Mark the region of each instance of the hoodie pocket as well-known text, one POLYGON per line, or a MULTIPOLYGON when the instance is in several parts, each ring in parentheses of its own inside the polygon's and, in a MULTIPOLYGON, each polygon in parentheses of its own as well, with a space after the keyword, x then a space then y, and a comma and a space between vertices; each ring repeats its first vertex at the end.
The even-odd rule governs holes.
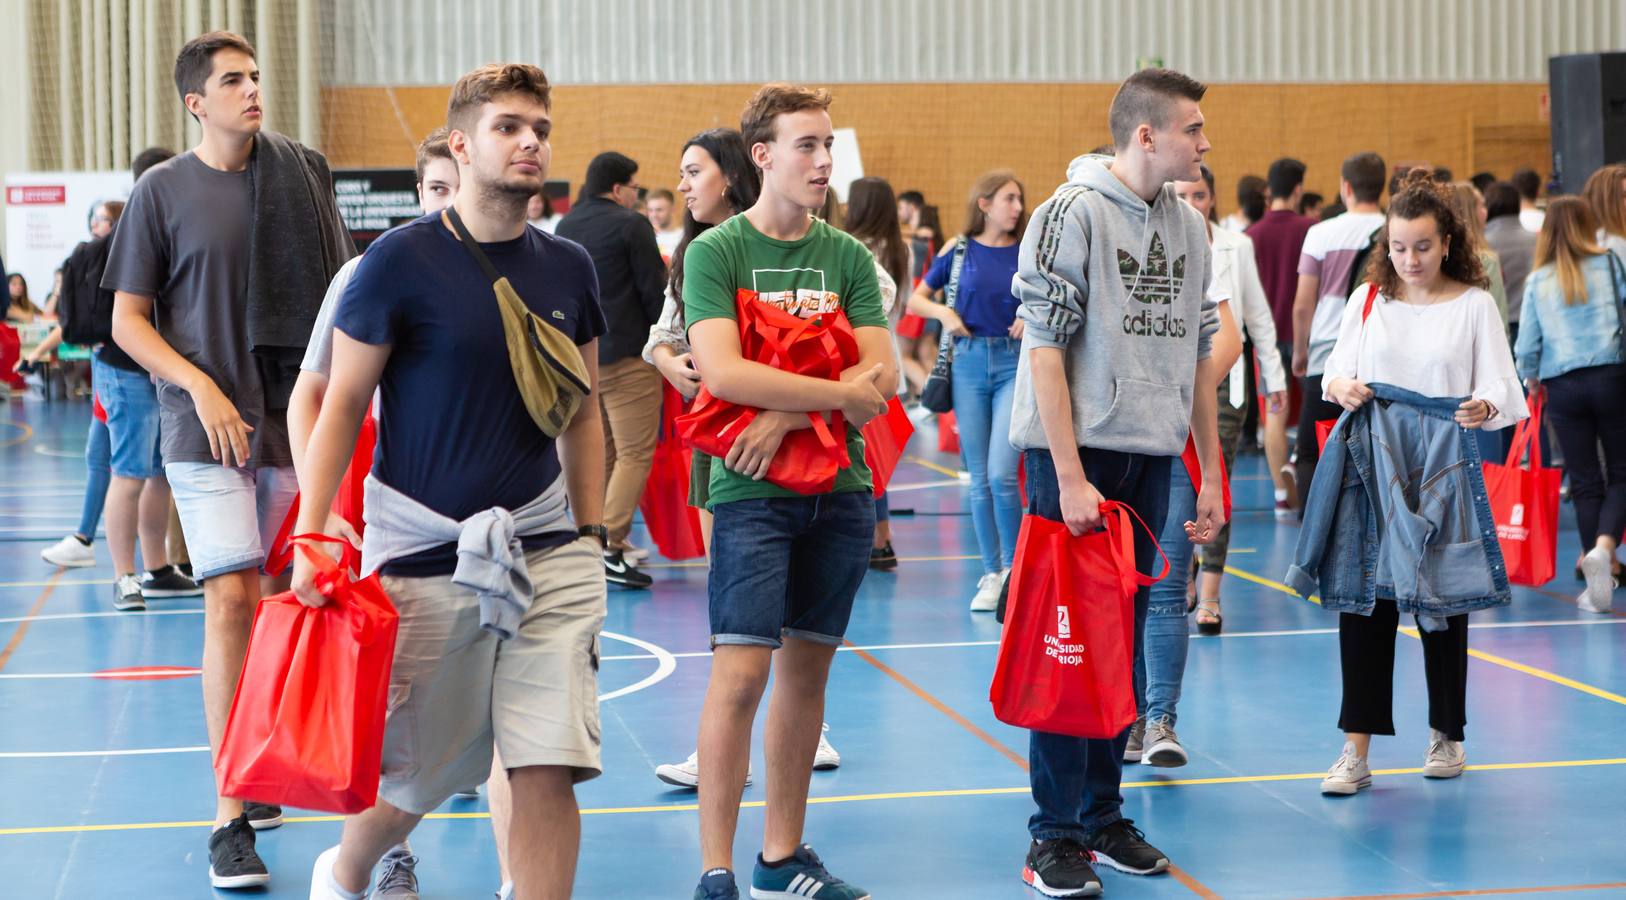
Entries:
POLYGON ((1184 384, 1163 384, 1127 378, 1116 378, 1111 403, 1105 413, 1087 426, 1084 437, 1089 438, 1113 438, 1113 448, 1127 451, 1171 455, 1180 454, 1190 429, 1191 386, 1184 384))

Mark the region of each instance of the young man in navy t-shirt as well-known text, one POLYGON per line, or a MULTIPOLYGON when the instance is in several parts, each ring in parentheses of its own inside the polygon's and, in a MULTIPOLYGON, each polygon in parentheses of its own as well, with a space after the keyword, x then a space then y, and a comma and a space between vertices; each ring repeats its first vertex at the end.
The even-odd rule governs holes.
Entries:
MULTIPOLYGON (((382 389, 377 451, 368 485, 363 570, 381 570, 383 586, 400 612, 378 805, 347 820, 341 843, 317 857, 311 897, 360 898, 381 855, 452 794, 486 778, 495 748, 507 769, 514 803, 508 848, 518 897, 569 897, 581 831, 572 785, 601 773, 596 678, 598 634, 604 617, 603 434, 593 392, 584 397, 555 442, 533 421, 515 381, 492 281, 443 217, 431 215, 390 231, 369 248, 339 304, 330 383, 305 456, 299 533, 320 531, 374 390, 382 389), (504 622, 502 611, 513 604, 524 610, 504 622)), ((589 387, 597 382, 597 338, 605 329, 592 262, 579 246, 525 226, 526 203, 543 185, 551 155, 549 84, 541 70, 527 64, 487 65, 464 76, 452 90, 447 126, 462 185, 451 210, 532 313, 574 341, 589 387)), ((308 606, 324 605, 309 560, 295 559, 294 590, 308 606)))

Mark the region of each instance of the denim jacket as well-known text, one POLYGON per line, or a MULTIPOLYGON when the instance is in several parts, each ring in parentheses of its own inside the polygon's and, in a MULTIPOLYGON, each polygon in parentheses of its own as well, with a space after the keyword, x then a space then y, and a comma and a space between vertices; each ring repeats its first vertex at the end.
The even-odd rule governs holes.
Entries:
POLYGON ((1587 293, 1586 302, 1573 305, 1566 303, 1552 263, 1535 270, 1527 279, 1515 354, 1520 377, 1548 379, 1582 368, 1621 363, 1623 359, 1619 305, 1626 301, 1626 268, 1615 254, 1608 252, 1585 260, 1581 265, 1587 293))
POLYGON ((1462 398, 1431 398, 1386 384, 1371 383, 1374 399, 1340 417, 1323 451, 1305 504, 1305 517, 1286 583, 1304 597, 1319 589, 1324 609, 1369 615, 1377 599, 1394 600, 1401 611, 1428 618, 1449 616, 1510 604, 1511 592, 1487 497, 1475 431, 1458 426, 1452 419, 1462 398))

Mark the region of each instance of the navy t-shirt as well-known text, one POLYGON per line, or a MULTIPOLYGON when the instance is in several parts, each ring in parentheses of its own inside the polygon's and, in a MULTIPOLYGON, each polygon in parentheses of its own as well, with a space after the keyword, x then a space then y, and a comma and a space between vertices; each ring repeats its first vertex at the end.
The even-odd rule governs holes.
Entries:
MULTIPOLYGON (((1020 243, 1004 247, 990 247, 973 239, 961 238, 969 241, 960 277, 956 311, 974 337, 1007 337, 1021 304, 1012 293, 1012 281, 1017 272, 1020 243)), ((935 258, 924 280, 934 290, 942 290, 949 280, 955 250, 950 249, 935 258)))
MULTIPOLYGON (((381 404, 373 472, 380 480, 443 515, 458 521, 495 505, 512 510, 536 498, 563 474, 554 443, 536 427, 513 380, 497 301, 490 282, 466 248, 435 214, 392 229, 369 247, 339 303, 334 326, 355 340, 372 345, 393 345, 380 382, 381 404)), ((599 303, 596 275, 589 254, 578 245, 528 226, 518 239, 480 245, 530 309, 582 346, 605 332, 606 324, 599 303)), ((456 568, 455 544, 396 559, 382 569, 389 574, 413 577, 447 575, 456 568)), ((526 549, 560 545, 576 538, 573 530, 525 538, 526 549)))

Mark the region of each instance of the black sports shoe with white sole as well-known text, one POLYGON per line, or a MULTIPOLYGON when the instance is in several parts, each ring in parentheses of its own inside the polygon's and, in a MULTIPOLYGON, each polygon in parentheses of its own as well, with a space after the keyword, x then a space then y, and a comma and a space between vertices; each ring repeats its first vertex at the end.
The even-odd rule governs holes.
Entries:
POLYGON ((256 852, 254 832, 246 816, 240 816, 213 832, 208 842, 210 862, 210 882, 214 888, 233 889, 263 887, 269 884, 270 877, 267 868, 256 852))
POLYGON ((653 579, 648 575, 640 571, 631 563, 626 560, 622 551, 618 550, 604 551, 603 558, 607 582, 634 589, 646 589, 652 585, 653 579))
POLYGON ((1088 838, 1083 844, 1094 854, 1096 860, 1124 873, 1139 875, 1155 874, 1166 870, 1169 865, 1168 857, 1144 840, 1145 836, 1129 819, 1121 819, 1102 828, 1088 838))
POLYGON ((281 826, 284 822, 283 811, 280 806, 253 802, 244 802, 244 813, 254 831, 269 830, 281 826))
POLYGON ((1023 871, 1023 882, 1048 897, 1078 897, 1099 895, 1102 890, 1102 883, 1091 865, 1093 855, 1082 845, 1069 837, 1050 840, 1032 842, 1023 871))
POLYGON ((162 569, 150 571, 143 576, 141 584, 143 595, 149 598, 166 598, 196 596, 203 594, 201 586, 172 566, 166 566, 162 569))

